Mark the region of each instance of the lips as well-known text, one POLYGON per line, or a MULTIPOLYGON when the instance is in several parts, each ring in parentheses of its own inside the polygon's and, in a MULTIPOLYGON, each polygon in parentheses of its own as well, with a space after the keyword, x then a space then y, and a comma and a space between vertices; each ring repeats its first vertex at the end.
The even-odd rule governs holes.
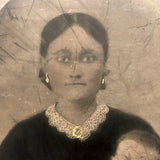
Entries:
POLYGON ((76 85, 80 85, 84 86, 88 84, 85 83, 66 83, 65 86, 76 85))

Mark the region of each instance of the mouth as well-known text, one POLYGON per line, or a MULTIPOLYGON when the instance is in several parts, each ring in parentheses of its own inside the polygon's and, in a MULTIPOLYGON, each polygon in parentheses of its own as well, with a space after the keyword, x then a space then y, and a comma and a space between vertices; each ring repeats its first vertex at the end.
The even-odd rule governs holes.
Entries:
POLYGON ((65 86, 75 85, 79 85, 86 86, 88 84, 84 83, 66 83, 65 86))

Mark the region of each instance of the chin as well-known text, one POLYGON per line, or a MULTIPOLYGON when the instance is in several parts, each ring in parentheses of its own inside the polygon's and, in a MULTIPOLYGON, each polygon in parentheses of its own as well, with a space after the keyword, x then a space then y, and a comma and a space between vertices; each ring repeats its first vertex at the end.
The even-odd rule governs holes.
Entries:
POLYGON ((62 97, 70 101, 78 101, 83 100, 81 101, 86 100, 86 98, 92 97, 96 97, 95 96, 97 92, 92 93, 91 91, 84 91, 76 90, 78 91, 73 90, 71 91, 67 91, 65 95, 61 96, 62 97))
POLYGON ((85 98, 89 96, 84 94, 80 94, 72 93, 74 94, 70 94, 65 97, 67 99, 71 101, 77 101, 81 100, 85 99, 87 99, 85 98))

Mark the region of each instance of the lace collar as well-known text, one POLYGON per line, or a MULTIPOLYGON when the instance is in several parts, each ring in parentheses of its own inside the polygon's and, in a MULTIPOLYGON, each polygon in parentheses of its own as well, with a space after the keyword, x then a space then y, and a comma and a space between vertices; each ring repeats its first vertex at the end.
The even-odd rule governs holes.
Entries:
POLYGON ((90 136, 91 132, 95 131, 101 123, 105 121, 106 117, 106 115, 109 111, 109 108, 104 104, 98 105, 96 110, 90 117, 90 118, 81 125, 78 126, 68 121, 60 115, 59 114, 55 109, 55 104, 53 105, 48 107, 48 108, 45 112, 45 114, 48 118, 48 122, 50 126, 56 127, 59 132, 64 132, 68 138, 74 139, 77 138, 81 141, 83 141, 87 139, 90 136))

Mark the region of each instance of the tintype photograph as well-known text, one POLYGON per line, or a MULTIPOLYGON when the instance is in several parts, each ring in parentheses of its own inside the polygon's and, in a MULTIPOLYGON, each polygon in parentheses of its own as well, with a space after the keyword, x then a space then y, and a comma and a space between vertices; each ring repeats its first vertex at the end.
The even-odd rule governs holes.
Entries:
POLYGON ((0 0, 0 160, 160 160, 160 44, 160 0, 114 0, 0 0))

